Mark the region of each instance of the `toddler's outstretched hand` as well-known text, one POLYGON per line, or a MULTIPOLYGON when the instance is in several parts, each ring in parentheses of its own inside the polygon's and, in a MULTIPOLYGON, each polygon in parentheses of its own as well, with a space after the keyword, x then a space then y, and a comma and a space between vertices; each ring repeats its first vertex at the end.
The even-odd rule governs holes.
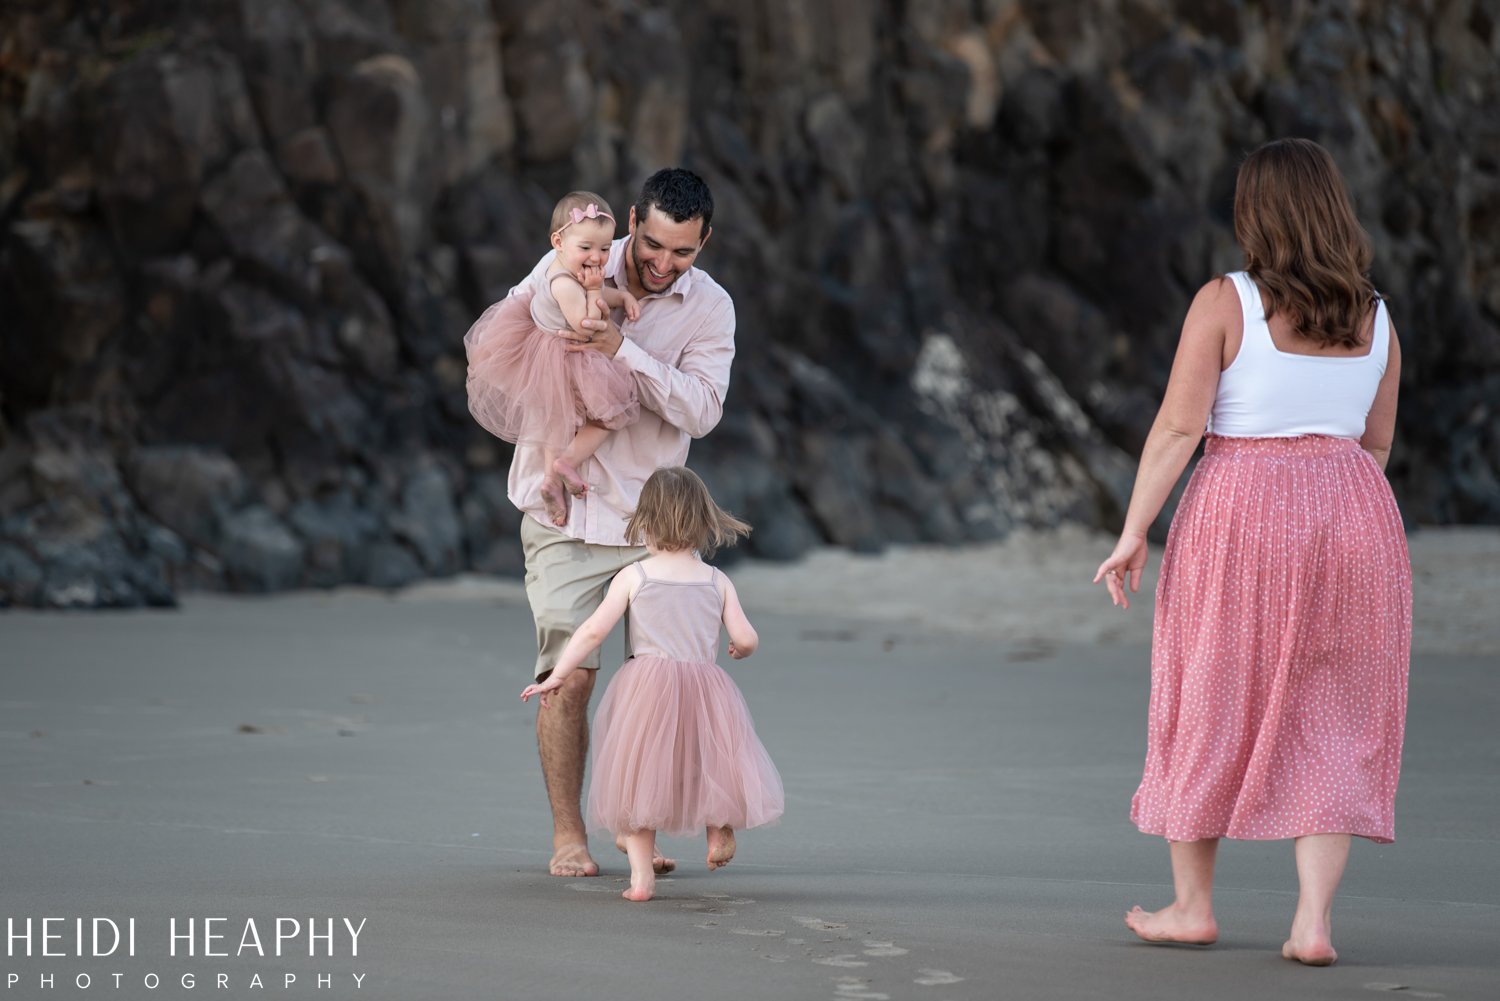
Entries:
POLYGON ((532 695, 540 696, 541 706, 545 708, 549 706, 547 695, 561 687, 562 681, 554 674, 545 681, 527 686, 522 692, 520 697, 523 702, 528 701, 532 695))
POLYGON ((732 640, 728 645, 728 650, 729 656, 733 659, 743 659, 750 655, 740 650, 732 640))
POLYGON ((641 311, 639 301, 629 291, 621 290, 622 294, 622 306, 628 320, 635 321, 639 319, 641 311))

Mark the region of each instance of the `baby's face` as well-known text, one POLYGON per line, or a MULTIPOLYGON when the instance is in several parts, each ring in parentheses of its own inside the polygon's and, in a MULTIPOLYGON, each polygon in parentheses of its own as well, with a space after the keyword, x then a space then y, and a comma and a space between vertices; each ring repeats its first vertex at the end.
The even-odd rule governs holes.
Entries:
POLYGON ((614 233, 614 223, 607 219, 585 219, 569 225, 559 232, 553 234, 552 242, 561 263, 568 272, 577 274, 586 266, 602 266, 607 259, 614 233))

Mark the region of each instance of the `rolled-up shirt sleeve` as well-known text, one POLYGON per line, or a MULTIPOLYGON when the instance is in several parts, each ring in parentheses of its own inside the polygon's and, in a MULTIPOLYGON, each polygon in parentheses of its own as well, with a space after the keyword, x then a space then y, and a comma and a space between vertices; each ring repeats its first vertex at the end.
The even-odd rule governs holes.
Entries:
POLYGON ((614 356, 635 374, 640 402, 668 423, 695 439, 703 437, 721 420, 735 349, 735 316, 732 302, 727 296, 704 319, 683 349, 675 366, 662 361, 626 337, 614 356))

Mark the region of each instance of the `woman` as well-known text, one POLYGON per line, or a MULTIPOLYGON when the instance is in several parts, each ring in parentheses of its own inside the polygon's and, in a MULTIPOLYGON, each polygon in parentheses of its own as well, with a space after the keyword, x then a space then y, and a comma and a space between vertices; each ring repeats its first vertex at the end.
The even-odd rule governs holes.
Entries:
POLYGON ((1300 894, 1283 956, 1312 966, 1332 964, 1331 906, 1354 836, 1390 842, 1404 726, 1410 639, 1411 576, 1401 520, 1383 472, 1393 436, 1401 354, 1384 305, 1365 277, 1372 254, 1338 171, 1325 149, 1306 139, 1269 142, 1248 156, 1238 174, 1233 218, 1246 269, 1208 282, 1190 306, 1164 399, 1144 448, 1122 535, 1093 580, 1105 582, 1114 603, 1127 607, 1147 561, 1147 532, 1207 428, 1207 443, 1173 520, 1162 562, 1154 627, 1148 749, 1143 779, 1131 807, 1138 828, 1169 840, 1176 899, 1155 913, 1135 907, 1124 920, 1144 941, 1210 944, 1218 937, 1210 898, 1219 838, 1293 839, 1300 894))

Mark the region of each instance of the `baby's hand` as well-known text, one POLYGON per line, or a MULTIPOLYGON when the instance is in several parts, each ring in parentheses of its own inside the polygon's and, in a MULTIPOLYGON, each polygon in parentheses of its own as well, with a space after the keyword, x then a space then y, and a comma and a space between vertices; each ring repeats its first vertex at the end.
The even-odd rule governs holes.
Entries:
POLYGON ((577 277, 583 287, 587 290, 602 289, 604 275, 602 266, 592 265, 585 265, 577 277))
POLYGON ((746 655, 737 648, 732 640, 728 645, 728 650, 729 656, 733 659, 743 659, 746 655))
POLYGON ((622 306, 628 320, 635 321, 639 319, 641 310, 639 302, 632 294, 627 291, 621 290, 622 298, 622 306))

